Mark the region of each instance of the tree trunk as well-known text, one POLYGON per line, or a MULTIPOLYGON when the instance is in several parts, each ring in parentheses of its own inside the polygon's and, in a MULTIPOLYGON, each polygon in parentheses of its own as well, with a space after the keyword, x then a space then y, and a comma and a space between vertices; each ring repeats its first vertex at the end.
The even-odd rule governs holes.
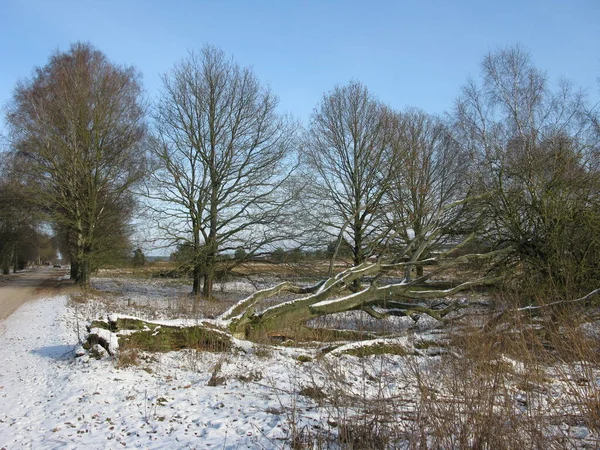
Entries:
POLYGON ((2 271, 4 275, 8 275, 10 272, 10 260, 11 262, 10 255, 3 254, 5 255, 2 255, 2 271))
MULTIPOLYGON (((216 264, 216 259, 218 248, 217 240, 218 210, 217 208, 218 204, 217 194, 218 190, 218 185, 214 182, 213 182, 211 194, 210 229, 207 243, 206 244, 208 251, 206 259, 206 271, 204 279, 203 294, 208 300, 212 295, 216 264)), ((215 179, 216 175, 211 172, 211 178, 215 179)))
MULTIPOLYGON (((380 286, 375 283, 358 291, 354 291, 355 280, 367 277, 376 277, 391 270, 396 270, 415 265, 415 261, 387 265, 378 263, 364 263, 359 266, 350 268, 318 285, 312 294, 302 298, 274 305, 255 315, 254 308, 257 301, 284 291, 297 292, 300 288, 285 283, 269 290, 260 291, 241 301, 222 316, 221 319, 230 320, 230 331, 236 336, 247 336, 252 329, 261 328, 268 330, 283 329, 305 323, 309 320, 322 316, 346 311, 361 310, 376 318, 383 318, 392 315, 415 316, 419 314, 426 314, 442 322, 447 314, 462 305, 456 301, 448 306, 429 307, 425 304, 418 304, 419 301, 444 298, 464 290, 479 286, 489 285, 500 281, 499 277, 489 276, 465 282, 447 289, 442 289, 433 283, 424 288, 423 283, 440 273, 461 264, 490 259, 508 252, 510 248, 484 254, 476 254, 464 255, 442 264, 415 280, 380 286), (348 294, 348 287, 353 292, 348 294)), ((442 261, 418 261, 419 265, 430 264, 438 264, 442 261)))
POLYGON ((211 268, 207 268, 207 270, 204 276, 203 293, 204 297, 208 299, 212 296, 214 277, 213 272, 211 268))
POLYGON ((90 266, 88 261, 84 259, 78 266, 79 270, 75 281, 76 283, 85 287, 89 287, 90 279, 90 266))
POLYGON ((216 256, 213 245, 212 241, 209 245, 209 250, 208 254, 206 258, 206 268, 204 276, 203 293, 204 297, 208 299, 212 296, 213 287, 215 270, 216 260, 216 256))
POLYGON ((12 253, 13 269, 13 273, 17 273, 18 269, 18 258, 17 254, 15 250, 15 246, 13 245, 12 253))
POLYGON ((195 261, 193 271, 193 278, 192 295, 197 298, 200 294, 201 288, 200 288, 202 276, 202 268, 200 263, 195 261))
POLYGON ((73 258, 71 258, 70 261, 70 279, 72 280, 76 280, 77 278, 79 269, 77 261, 73 258))
MULTIPOLYGON (((150 346, 149 350, 168 351, 190 346, 194 348, 205 345, 229 348, 230 339, 224 328, 237 338, 252 337, 252 330, 276 331, 282 333, 300 331, 310 330, 306 325, 307 320, 326 315, 349 311, 362 311, 378 319, 390 316, 409 316, 416 320, 419 315, 425 314, 439 321, 448 322, 446 315, 467 305, 462 302, 439 301, 431 303, 419 303, 426 300, 446 298, 458 292, 478 286, 489 285, 500 281, 499 277, 488 276, 448 287, 446 283, 429 283, 423 288, 425 282, 446 270, 460 265, 504 256, 513 249, 508 248, 484 254, 464 255, 447 261, 440 258, 416 261, 420 264, 436 266, 420 279, 410 282, 404 281, 381 286, 376 285, 380 274, 395 273, 408 265, 415 265, 415 261, 385 264, 379 263, 364 263, 357 267, 352 267, 313 286, 305 287, 285 282, 271 288, 259 291, 240 301, 214 321, 208 320, 190 327, 166 327, 127 318, 106 324, 113 333, 120 329, 143 330, 126 336, 137 336, 150 346), (306 295, 297 299, 277 304, 255 314, 254 308, 259 302, 284 292, 306 295), (367 277, 373 280, 369 286, 358 292, 351 293, 347 292, 356 279, 367 277)), ((576 301, 581 301, 600 293, 599 289, 576 301)), ((107 328, 99 322, 95 328, 107 328)))
MULTIPOLYGON (((363 242, 362 229, 362 224, 355 218, 354 229, 354 237, 353 262, 354 266, 356 267, 363 263, 364 259, 364 255, 362 249, 363 242)), ((359 291, 361 287, 360 278, 356 278, 353 283, 353 289, 355 292, 359 291)))
POLYGON ((84 272, 85 271, 84 238, 82 230, 82 222, 78 212, 78 219, 77 226, 73 228, 73 232, 76 236, 71 244, 72 261, 74 261, 71 271, 71 279, 77 284, 84 284, 83 281, 85 277, 84 272))
POLYGON ((83 235, 80 231, 77 235, 77 240, 75 244, 75 248, 71 251, 74 255, 73 261, 76 263, 72 265, 71 272, 71 279, 73 279, 76 284, 88 287, 91 273, 90 261, 89 261, 91 250, 85 246, 83 235))

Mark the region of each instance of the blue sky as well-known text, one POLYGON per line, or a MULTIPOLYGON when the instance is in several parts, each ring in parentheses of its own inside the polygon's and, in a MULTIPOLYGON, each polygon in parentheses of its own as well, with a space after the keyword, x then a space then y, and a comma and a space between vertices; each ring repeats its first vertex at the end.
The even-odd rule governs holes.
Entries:
MULTIPOLYGON (((281 111, 295 115, 305 124, 323 93, 352 79, 361 81, 381 100, 398 110, 412 105, 437 114, 450 110, 461 86, 469 76, 476 77, 484 54, 497 48, 518 43, 530 52, 537 67, 546 71, 552 81, 564 76, 587 90, 593 103, 600 99, 600 0, 466 1, 293 1, 91 0, 1 0, 0 8, 0 105, 10 100, 17 79, 30 76, 34 67, 44 65, 55 49, 65 50, 74 41, 88 41, 106 54, 111 61, 136 66, 142 73, 148 99, 153 100, 160 85, 160 74, 166 72, 190 50, 208 43, 218 46, 244 66, 252 66, 260 80, 268 84, 279 97, 281 111)), ((1 120, 0 132, 6 129, 1 120)))

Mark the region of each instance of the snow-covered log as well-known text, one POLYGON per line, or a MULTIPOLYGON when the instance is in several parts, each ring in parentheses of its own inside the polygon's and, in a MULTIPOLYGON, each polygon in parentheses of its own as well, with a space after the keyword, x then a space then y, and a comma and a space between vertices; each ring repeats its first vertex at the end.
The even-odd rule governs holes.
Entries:
POLYGON ((246 336, 251 329, 259 327, 269 330, 275 330, 305 323, 310 320, 325 315, 354 310, 362 310, 374 317, 381 318, 391 315, 409 315, 425 314, 444 322, 446 315, 460 307, 460 303, 453 303, 442 308, 429 307, 422 301, 430 299, 441 299, 471 288, 496 283, 500 278, 490 275, 468 281, 443 290, 435 283, 427 284, 428 280, 445 271, 458 265, 488 260, 502 256, 508 249, 488 253, 463 255, 446 261, 438 260, 425 260, 421 264, 438 264, 436 268, 414 280, 390 284, 379 285, 380 276, 389 271, 402 269, 407 263, 387 264, 377 263, 365 263, 348 269, 326 280, 319 285, 306 289, 311 293, 306 296, 272 306, 256 314, 253 306, 260 300, 274 296, 283 291, 297 292, 302 288, 286 283, 281 284, 273 288, 260 291, 241 301, 224 314, 221 319, 227 321, 228 328, 236 336, 246 336), (372 279, 371 284, 357 292, 352 292, 354 281, 364 279, 368 277, 372 279))

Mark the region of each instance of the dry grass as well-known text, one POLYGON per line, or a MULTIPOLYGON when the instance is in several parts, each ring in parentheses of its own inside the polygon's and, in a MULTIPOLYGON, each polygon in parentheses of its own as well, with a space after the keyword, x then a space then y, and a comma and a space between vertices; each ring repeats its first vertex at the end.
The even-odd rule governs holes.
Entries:
MULTIPOLYGON (((298 426, 290 428, 290 440, 293 448, 387 449, 394 448, 423 449, 511 449, 534 448, 543 449, 600 448, 600 340, 579 318, 578 311, 563 311, 551 314, 553 321, 532 318, 516 312, 506 316, 505 323, 494 329, 475 327, 450 330, 447 351, 438 357, 396 356, 401 362, 398 370, 392 373, 382 372, 378 364, 390 355, 362 357, 362 387, 348 379, 342 363, 330 358, 317 360, 326 379, 304 387, 305 393, 324 392, 315 400, 327 422, 322 430, 314 430, 298 426)), ((600 324, 595 323, 593 327, 597 334, 600 324)))
POLYGON ((116 367, 121 368, 132 366, 136 366, 140 364, 139 357, 139 352, 137 348, 120 348, 116 365, 116 367))
MULTIPOLYGON (((301 427, 296 402, 281 407, 289 419, 289 447, 297 448, 388 449, 398 448, 419 449, 433 448, 514 449, 530 448, 551 449, 576 448, 600 448, 600 323, 589 323, 589 307, 553 308, 533 317, 517 309, 523 302, 519 298, 505 293, 489 303, 507 309, 501 322, 489 327, 466 320, 454 329, 446 329, 441 356, 430 357, 386 351, 354 355, 362 366, 359 384, 347 378, 342 358, 326 356, 297 363, 300 370, 319 370, 326 378, 310 385, 298 386, 296 394, 309 396, 322 411, 323 426, 318 429, 301 427), (383 362, 393 358, 395 369, 388 372, 382 371, 383 362)), ((257 328, 249 338, 257 343, 254 357, 271 357, 273 344, 301 345, 305 341, 325 342, 364 339, 365 333, 291 327, 275 333, 257 328)), ((185 352, 190 367, 197 367, 200 356, 207 348, 199 344, 201 335, 176 338, 164 348, 175 349, 182 343, 194 349, 185 352)), ((139 356, 138 349, 151 348, 131 341, 121 345, 126 350, 122 364, 135 364, 139 356)), ((219 384, 224 381, 220 365, 214 365, 211 383, 219 384)), ((188 313, 186 304, 175 308, 178 314, 188 313)), ((422 340, 420 346, 437 346, 438 342, 422 340)), ((107 302, 119 302, 114 298, 108 298, 107 302)))
POLYGON ((542 330, 532 327, 515 317, 509 331, 495 332, 483 332, 479 330, 462 330, 454 335, 451 345, 453 351, 442 357, 437 365, 429 368, 430 372, 424 374, 419 366, 413 365, 413 373, 421 395, 416 409, 415 426, 411 435, 411 446, 421 448, 423 443, 435 448, 563 448, 582 444, 569 431, 572 427, 584 425, 592 430, 597 429, 598 416, 594 409, 598 396, 594 383, 600 372, 600 355, 591 350, 599 344, 596 340, 586 338, 576 331, 578 327, 568 324, 542 330), (545 343, 549 337, 559 346, 549 348, 545 343), (566 352, 570 353, 569 363, 560 356, 566 352), (586 376, 577 375, 583 366, 586 376))
MULTIPOLYGON (((230 268, 231 274, 243 277, 252 276, 291 277, 321 277, 327 275, 329 268, 329 260, 313 260, 311 259, 295 263, 287 262, 278 263, 267 261, 250 261, 237 264, 230 268)), ((166 261, 147 262, 145 266, 137 268, 129 267, 120 267, 106 268, 101 270, 100 275, 110 277, 137 278, 181 278, 183 279, 190 278, 179 272, 176 262, 166 261)), ((339 261, 335 266, 336 272, 347 268, 350 262, 339 261)))
POLYGON ((185 349, 195 349, 200 351, 217 352, 225 352, 232 347, 232 341, 228 336, 220 332, 211 330, 202 326, 174 327, 161 326, 150 329, 140 330, 130 334, 123 335, 119 337, 119 345, 129 349, 136 349, 154 352, 162 352, 175 351, 185 349))

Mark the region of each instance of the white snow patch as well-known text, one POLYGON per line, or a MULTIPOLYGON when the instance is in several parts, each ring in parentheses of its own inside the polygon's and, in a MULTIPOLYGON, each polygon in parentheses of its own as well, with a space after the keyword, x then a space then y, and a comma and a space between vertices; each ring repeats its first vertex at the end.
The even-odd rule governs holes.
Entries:
POLYGON ((118 336, 110 331, 106 329, 100 328, 93 328, 89 331, 91 335, 96 335, 99 339, 104 341, 108 346, 107 350, 111 355, 115 355, 117 352, 119 347, 118 340, 118 336))
MULTIPOLYGON (((394 355, 375 355, 362 358, 337 353, 366 343, 349 344, 317 359, 318 349, 259 346, 243 340, 233 340, 237 349, 223 354, 186 350, 178 352, 148 354, 140 352, 138 366, 119 367, 115 358, 96 360, 87 355, 74 359, 73 352, 81 353, 79 346, 81 325, 93 309, 87 304, 67 305, 67 298, 63 296, 29 302, 0 324, 0 359, 3 363, 0 373, 0 447, 45 449, 66 448, 208 448, 231 449, 245 448, 280 449, 289 446, 289 418, 294 416, 296 429, 318 429, 336 433, 337 428, 327 423, 336 411, 298 394, 306 386, 322 388, 325 393, 336 392, 342 379, 344 392, 358 399, 379 399, 383 393, 391 398, 417 399, 419 393, 405 357, 394 355), (224 384, 212 387, 206 386, 214 372, 224 379, 224 384), (312 361, 302 363, 297 359, 301 354, 311 357, 312 361)), ((580 386, 574 380, 560 380, 564 373, 559 371, 548 385, 549 393, 539 396, 540 411, 553 410, 554 405, 571 401, 574 388, 581 389, 581 399, 588 385, 580 386)), ((570 435, 590 443, 597 442, 593 431, 579 425, 570 428, 570 435)), ((386 344, 412 347, 412 336, 371 340, 368 345, 386 344)), ((437 359, 410 355, 410 360, 423 367, 423 376, 428 376, 426 365, 437 359)), ((596 371, 591 379, 596 389, 600 379, 596 371)), ((430 330, 431 339, 438 335, 430 330)))
POLYGON ((326 300, 316 303, 311 306, 316 307, 320 307, 340 302, 344 301, 344 302, 349 300, 353 298, 354 297, 361 295, 365 292, 369 290, 369 288, 363 290, 350 295, 339 298, 332 299, 326 300))
MULTIPOLYGON (((296 395, 298 386, 310 383, 311 375, 297 372, 299 365, 292 350, 273 350, 270 357, 249 356, 243 352, 231 352, 226 355, 191 351, 156 354, 139 366, 118 368, 114 359, 96 360, 87 355, 75 359, 73 353, 80 350, 78 343, 79 318, 67 304, 67 297, 61 296, 28 303, 0 324, 0 360, 4 362, 0 375, 0 446, 39 449, 70 448, 116 448, 131 447, 152 449, 173 448, 247 448, 280 449, 288 434, 287 407, 294 404, 302 413, 298 426, 312 427, 324 421, 310 399, 296 395), (224 385, 212 387, 206 386, 218 361, 222 363, 220 374, 226 381, 224 385)), ((251 351, 252 343, 235 340, 236 346, 251 351)), ((108 330, 93 330, 102 334, 108 330)))

